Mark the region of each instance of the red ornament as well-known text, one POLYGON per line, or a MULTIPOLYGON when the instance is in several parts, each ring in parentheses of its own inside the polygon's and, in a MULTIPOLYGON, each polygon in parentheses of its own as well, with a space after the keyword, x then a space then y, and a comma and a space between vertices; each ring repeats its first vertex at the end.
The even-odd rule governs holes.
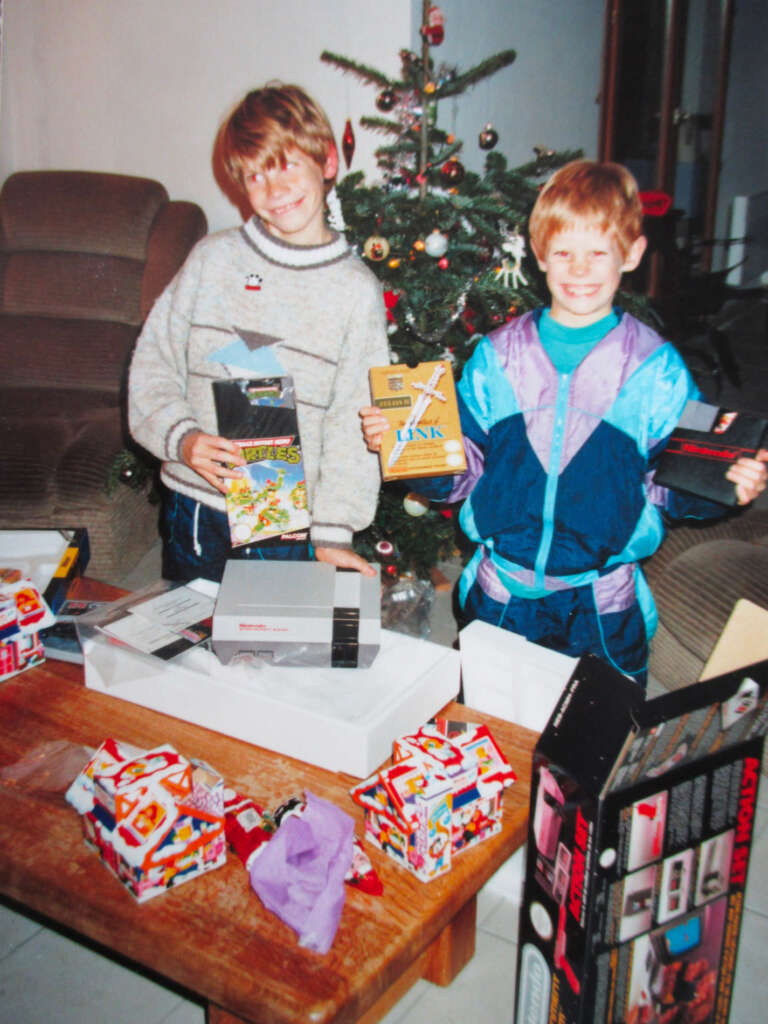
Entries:
POLYGON ((477 311, 468 306, 467 306, 461 316, 461 320, 464 325, 465 329, 470 336, 478 332, 475 323, 477 315, 477 311))
POLYGON ((445 257, 443 257, 438 260, 438 267, 442 270, 446 270, 449 266, 449 260, 445 257))
POLYGON ((437 5, 431 5, 428 11, 426 23, 421 27, 421 32, 429 45, 436 46, 441 44, 444 38, 444 17, 443 13, 437 5))
POLYGON ((452 184, 458 184, 463 180, 465 173, 464 167, 460 161, 452 157, 443 164, 441 171, 441 176, 445 182, 452 184))
POLYGON ((385 87, 379 94, 376 100, 376 105, 379 110, 383 112, 388 112, 394 107, 397 100, 397 96, 394 90, 389 87, 385 87))
POLYGON ((355 138, 350 118, 347 119, 342 139, 342 150, 347 168, 349 168, 355 149, 355 138))
POLYGON ((423 171, 416 175, 415 178, 416 182, 421 185, 425 184, 427 181, 427 174, 432 165, 431 163, 427 163, 423 171))
POLYGON ((394 546, 390 541, 382 540, 375 545, 376 556, 384 560, 388 560, 392 558, 395 552, 394 546))
POLYGON ((386 310, 386 317, 389 323, 396 323, 396 319, 392 312, 399 301, 400 294, 396 292, 389 290, 384 292, 384 298, 386 310))
POLYGON ((397 569, 395 565, 390 563, 383 567, 385 574, 391 577, 395 577, 397 574, 397 569))

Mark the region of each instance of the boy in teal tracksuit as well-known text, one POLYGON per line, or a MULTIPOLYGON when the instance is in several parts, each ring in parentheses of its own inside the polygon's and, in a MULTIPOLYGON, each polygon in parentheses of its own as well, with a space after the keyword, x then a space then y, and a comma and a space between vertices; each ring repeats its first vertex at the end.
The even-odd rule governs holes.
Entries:
MULTIPOLYGON (((634 178, 619 165, 577 161, 557 171, 541 192, 530 220, 531 244, 551 293, 551 306, 516 318, 480 341, 459 382, 458 393, 468 470, 465 475, 420 481, 414 486, 429 498, 463 502, 459 523, 477 548, 460 581, 459 595, 464 614, 514 631, 535 642, 574 656, 595 653, 645 685, 648 645, 656 624, 654 603, 638 563, 657 549, 665 533, 662 515, 711 517, 724 513, 724 507, 660 487, 654 483, 653 468, 688 400, 698 393, 679 353, 653 330, 612 304, 623 273, 633 270, 643 257, 642 208, 634 178)), ((742 505, 765 489, 767 451, 755 459, 741 459, 727 470, 742 505)), ((376 450, 385 421, 373 406, 360 410, 367 444, 376 450)))

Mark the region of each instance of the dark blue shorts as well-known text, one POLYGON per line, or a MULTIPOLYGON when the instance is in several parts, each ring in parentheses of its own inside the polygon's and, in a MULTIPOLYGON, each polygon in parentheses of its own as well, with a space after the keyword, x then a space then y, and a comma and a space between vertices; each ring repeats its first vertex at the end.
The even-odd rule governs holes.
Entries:
POLYGON ((276 539, 239 547, 232 547, 226 513, 211 508, 177 492, 166 489, 163 496, 163 510, 161 520, 161 530, 163 541, 163 577, 169 581, 184 582, 200 577, 219 582, 223 574, 227 559, 312 560, 311 548, 308 541, 286 542, 276 539))

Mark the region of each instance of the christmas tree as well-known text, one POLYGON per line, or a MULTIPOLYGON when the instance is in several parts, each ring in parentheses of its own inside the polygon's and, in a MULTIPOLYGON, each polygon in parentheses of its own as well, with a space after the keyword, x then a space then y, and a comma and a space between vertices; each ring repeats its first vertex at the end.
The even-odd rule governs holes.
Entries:
MULTIPOLYGON (((382 181, 366 185, 363 172, 347 174, 337 187, 347 237, 383 283, 388 317, 392 361, 411 364, 442 359, 450 360, 457 380, 478 339, 505 321, 544 302, 546 293, 535 263, 528 255, 526 225, 540 185, 556 167, 582 154, 537 147, 529 163, 511 169, 497 147, 498 135, 489 123, 479 132, 478 145, 488 152, 483 175, 465 170, 460 158, 462 143, 439 127, 439 102, 458 95, 515 61, 514 50, 501 51, 466 71, 436 64, 431 54, 444 38, 444 22, 438 6, 423 2, 421 54, 401 50, 401 76, 398 80, 337 54, 323 51, 321 59, 375 88, 378 115, 361 118, 361 125, 382 135, 384 143, 375 151, 382 181)), ((367 559, 385 561, 385 571, 394 578, 406 572, 426 578, 438 563, 453 554, 461 540, 451 509, 436 509, 401 482, 383 484, 375 523, 356 537, 355 546, 367 559)), ((341 144, 348 164, 355 143, 352 126, 348 121, 341 144)))

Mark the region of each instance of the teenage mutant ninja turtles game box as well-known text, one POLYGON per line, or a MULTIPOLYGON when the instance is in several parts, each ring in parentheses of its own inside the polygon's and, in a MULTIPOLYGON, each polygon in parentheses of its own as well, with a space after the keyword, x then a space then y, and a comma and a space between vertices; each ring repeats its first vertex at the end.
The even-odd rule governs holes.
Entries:
POLYGON ((525 882, 519 932, 516 1024, 654 1024, 727 1022, 729 1016, 768 712, 768 660, 647 700, 641 688, 603 661, 591 656, 579 660, 535 748, 532 768, 531 801, 525 882))

